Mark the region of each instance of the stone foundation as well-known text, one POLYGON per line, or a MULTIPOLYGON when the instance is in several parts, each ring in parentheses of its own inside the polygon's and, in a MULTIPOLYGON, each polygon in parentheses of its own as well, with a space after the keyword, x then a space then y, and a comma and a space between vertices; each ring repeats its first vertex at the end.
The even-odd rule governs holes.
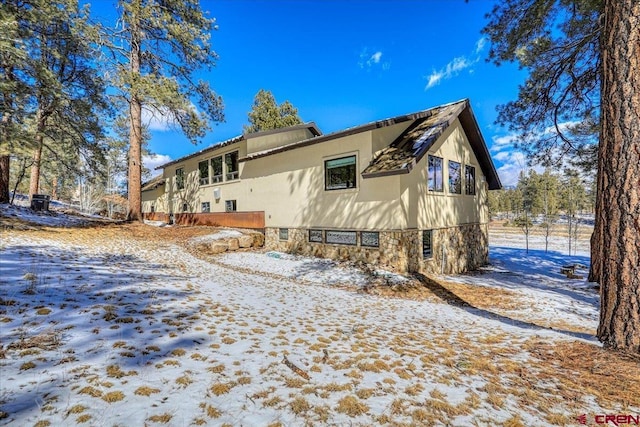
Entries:
POLYGON ((356 244, 338 244, 326 243, 326 230, 323 230, 323 243, 309 241, 309 229, 288 228, 288 239, 280 239, 280 228, 265 228, 265 247, 272 250, 296 254, 347 261, 360 262, 386 268, 400 273, 415 272, 426 274, 442 273, 453 274, 472 270, 488 262, 488 226, 484 224, 472 224, 455 227, 432 230, 432 258, 423 259, 422 244, 422 230, 386 231, 377 231, 379 247, 362 246, 362 231, 356 231, 356 244))

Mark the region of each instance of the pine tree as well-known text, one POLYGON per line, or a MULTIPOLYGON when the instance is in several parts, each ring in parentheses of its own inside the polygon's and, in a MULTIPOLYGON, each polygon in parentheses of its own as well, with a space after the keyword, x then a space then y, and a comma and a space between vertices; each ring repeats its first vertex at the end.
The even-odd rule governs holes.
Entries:
MULTIPOLYGON (((104 96, 105 90, 104 83, 98 76, 93 62, 94 54, 89 46, 91 27, 88 22, 88 13, 86 9, 80 9, 76 0, 31 0, 27 1, 8 1, 3 4, 3 22, 10 22, 10 34, 19 40, 3 44, 9 48, 5 54, 9 62, 2 67, 9 83, 1 88, 4 103, 3 120, 8 126, 3 129, 3 141, 9 154, 18 154, 22 141, 29 141, 25 146, 32 151, 30 195, 39 191, 43 151, 67 171, 78 171, 78 166, 76 161, 83 151, 95 153, 100 150, 98 142, 102 134, 101 116, 109 111, 104 96), (19 46, 25 53, 19 62, 14 61, 20 57, 12 54, 13 48, 19 46), (12 87, 19 89, 14 95, 8 92, 12 87), (76 158, 66 162, 74 153, 76 158)), ((9 162, 3 161, 2 174, 6 174, 4 167, 9 162)), ((0 190, 4 193, 4 181, 0 190)))
POLYGON ((598 142, 597 187, 594 233, 591 240, 591 264, 590 279, 600 283, 601 303, 598 337, 605 346, 640 354, 640 216, 640 185, 635 177, 640 176, 640 64, 640 3, 636 0, 505 0, 495 7, 489 16, 490 22, 484 30, 492 42, 490 57, 494 62, 516 61, 530 72, 529 78, 520 88, 518 99, 500 108, 498 121, 521 134, 523 141, 530 141, 529 135, 538 135, 550 125, 557 130, 557 136, 540 139, 541 143, 532 144, 529 151, 547 161, 552 161, 557 153, 595 153, 589 136, 596 130, 599 134, 598 142), (572 132, 562 132, 561 122, 575 121, 581 124, 572 132))
POLYGON ((102 27, 103 47, 110 53, 104 58, 110 60, 108 67, 112 69, 112 84, 118 91, 118 97, 128 105, 127 117, 130 124, 128 166, 128 189, 129 211, 127 216, 131 220, 142 220, 141 202, 142 151, 143 133, 142 115, 143 109, 165 119, 173 127, 182 131, 191 142, 197 143, 210 127, 210 122, 224 121, 222 100, 205 81, 197 80, 196 72, 214 67, 217 56, 210 46, 210 38, 215 22, 202 11, 197 0, 120 0, 118 4, 121 14, 116 25, 102 27))
POLYGON ((261 89, 255 96, 252 109, 248 114, 249 125, 244 126, 244 134, 287 127, 302 123, 302 121, 297 113, 297 109, 288 101, 278 105, 272 92, 261 89))

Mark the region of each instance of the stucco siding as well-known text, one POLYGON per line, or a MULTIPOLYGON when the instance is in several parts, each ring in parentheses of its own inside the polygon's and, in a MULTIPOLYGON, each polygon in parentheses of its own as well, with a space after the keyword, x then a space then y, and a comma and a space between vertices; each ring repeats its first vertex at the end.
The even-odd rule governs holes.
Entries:
POLYGON ((486 205, 486 187, 483 173, 459 121, 457 119, 443 134, 424 157, 419 161, 413 171, 402 178, 402 202, 407 214, 409 228, 424 229, 441 228, 466 224, 483 223, 487 222, 486 205), (444 192, 428 191, 428 160, 429 154, 443 159, 443 178, 444 192), (460 163, 463 180, 461 194, 451 194, 448 184, 449 172, 448 164, 449 160, 460 163), (476 195, 465 195, 464 169, 466 165, 475 167, 476 178, 476 195))

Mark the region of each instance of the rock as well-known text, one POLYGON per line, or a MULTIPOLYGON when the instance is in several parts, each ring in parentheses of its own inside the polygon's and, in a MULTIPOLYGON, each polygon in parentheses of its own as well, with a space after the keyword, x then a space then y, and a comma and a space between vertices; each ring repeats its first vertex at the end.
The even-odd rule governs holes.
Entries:
POLYGON ((240 248, 250 248, 252 245, 254 240, 252 236, 250 235, 243 235, 238 238, 238 243, 240 248))
POLYGON ((210 249, 211 254, 216 254, 225 252, 229 249, 229 245, 225 242, 219 242, 219 241, 211 244, 210 249))
POLYGON ((239 242, 238 238, 232 238, 227 241, 228 243, 228 250, 233 251, 239 249, 239 242))
POLYGON ((261 247, 264 245, 264 241, 265 239, 263 234, 258 232, 255 232, 251 234, 251 235, 253 239, 253 244, 251 244, 255 247, 261 247))

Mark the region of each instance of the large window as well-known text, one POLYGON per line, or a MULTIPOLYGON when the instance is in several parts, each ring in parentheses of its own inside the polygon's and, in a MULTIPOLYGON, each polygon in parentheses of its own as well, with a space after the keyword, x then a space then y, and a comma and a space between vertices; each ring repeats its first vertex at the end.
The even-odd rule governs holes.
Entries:
POLYGON ((226 174, 226 180, 234 180, 239 178, 238 165, 238 151, 225 154, 226 174))
POLYGON ((199 181, 200 185, 208 185, 209 183, 209 162, 207 160, 199 162, 198 166, 200 179, 199 181))
POLYGON ((218 156, 211 159, 212 182, 213 183, 218 183, 223 181, 223 165, 222 156, 218 156))
POLYGON ((184 189, 185 185, 184 178, 184 168, 177 168, 175 174, 176 187, 179 191, 180 190, 184 189))
POLYGON ((461 165, 460 163, 449 160, 448 165, 449 163, 449 192, 455 194, 461 194, 462 187, 461 174, 461 165))
POLYGON ((429 155, 428 158, 428 191, 443 192, 443 160, 442 158, 429 155))
POLYGON ((356 155, 325 161, 325 190, 335 190, 352 188, 356 188, 356 155))
POLYGON ((476 194, 475 171, 475 167, 467 165, 465 165, 465 194, 470 195, 474 195, 476 194))

